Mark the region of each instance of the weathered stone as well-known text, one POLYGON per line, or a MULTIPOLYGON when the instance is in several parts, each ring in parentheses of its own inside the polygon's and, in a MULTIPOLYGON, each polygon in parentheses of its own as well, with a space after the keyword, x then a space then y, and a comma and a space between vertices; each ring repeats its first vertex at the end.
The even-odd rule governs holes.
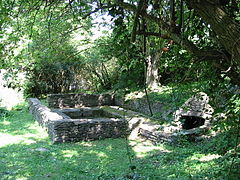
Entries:
MULTIPOLYGON (((136 98, 131 100, 127 100, 123 97, 115 97, 115 104, 116 106, 120 106, 124 108, 139 112, 143 113, 144 114, 150 115, 150 112, 147 99, 145 98, 136 98)), ((150 101, 150 103, 151 109, 153 113, 158 113, 163 111, 163 108, 164 104, 160 102, 158 102, 150 101)))
POLYGON ((47 98, 48 99, 48 103, 50 108, 76 108, 86 106, 86 107, 99 106, 107 105, 109 106, 114 105, 114 100, 113 95, 109 94, 99 94, 101 95, 93 94, 88 94, 83 93, 79 94, 49 94, 47 98))
POLYGON ((34 117, 42 126, 46 127, 48 132, 51 139, 54 143, 63 142, 75 142, 83 140, 94 140, 106 138, 113 138, 126 137, 128 128, 128 123, 127 121, 112 114, 108 112, 104 113, 104 111, 99 108, 93 108, 92 110, 88 108, 83 108, 79 110, 72 109, 58 110, 51 110, 45 106, 43 106, 39 100, 35 98, 28 98, 29 105, 29 109, 31 113, 32 113, 34 117), (74 116, 79 119, 72 119, 64 113, 66 112, 75 113, 74 116), (105 118, 103 117, 88 117, 88 115, 94 115, 92 114, 101 116, 106 114, 110 116, 105 118), (83 115, 80 113, 86 113, 83 115), (76 116, 80 114, 80 117, 76 116), (95 111, 96 114, 92 113, 95 111))
MULTIPOLYGON (((87 141, 112 137, 111 138, 125 137, 130 134, 130 139, 135 138, 139 135, 154 141, 163 141, 172 142, 173 139, 177 137, 186 136, 193 134, 199 134, 205 131, 210 123, 209 119, 204 119, 204 124, 201 124, 200 128, 195 128, 187 130, 183 130, 184 126, 180 120, 184 118, 191 118, 187 120, 199 123, 202 118, 209 118, 214 111, 208 103, 209 99, 205 93, 199 93, 191 98, 176 112, 175 121, 172 125, 163 125, 161 126, 157 123, 149 121, 146 117, 135 112, 130 112, 116 106, 118 113, 121 109, 123 115, 109 111, 105 108, 101 107, 84 107, 82 106, 105 105, 114 105, 114 100, 112 96, 77 94, 48 95, 49 106, 56 108, 64 108, 51 110, 43 105, 36 99, 29 99, 29 109, 38 122, 46 127, 53 142, 74 142, 83 140, 87 141), (75 109, 68 108, 73 106, 75 109), (200 118, 199 122, 196 118, 200 118), (104 100, 105 96, 108 97, 104 100)), ((139 111, 147 114, 148 109, 146 101, 142 100, 127 103, 122 99, 115 99, 115 103, 121 106, 139 111), (126 107, 126 104, 130 105, 132 108, 126 107)), ((154 112, 161 112, 162 104, 160 103, 154 107, 154 112)))
POLYGON ((175 121, 179 121, 183 116, 190 116, 199 117, 205 119, 210 119, 212 116, 214 110, 213 109, 208 103, 209 103, 209 98, 206 93, 200 92, 188 99, 175 113, 175 121))
POLYGON ((164 141, 171 142, 172 140, 182 136, 198 136, 206 132, 210 127, 210 119, 213 112, 213 108, 208 104, 209 100, 207 94, 201 92, 190 98, 176 111, 175 116, 175 120, 172 124, 160 126, 154 122, 144 123, 141 124, 139 130, 139 134, 144 137, 153 141, 164 141), (180 122, 183 120, 185 122, 180 122))

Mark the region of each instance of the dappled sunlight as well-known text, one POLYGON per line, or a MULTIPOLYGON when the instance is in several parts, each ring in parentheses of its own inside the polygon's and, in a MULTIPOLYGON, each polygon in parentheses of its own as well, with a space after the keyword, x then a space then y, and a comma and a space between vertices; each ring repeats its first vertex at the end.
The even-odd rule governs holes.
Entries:
MULTIPOLYGON (((158 86, 160 87, 156 87, 150 90, 149 94, 154 94, 154 93, 159 95, 163 94, 162 95, 164 94, 165 96, 172 93, 172 87, 166 86, 158 86)), ((137 99, 144 98, 146 95, 147 94, 143 91, 136 91, 132 92, 126 95, 125 98, 126 100, 137 99)))
POLYGON ((201 162, 205 162, 217 159, 221 157, 222 157, 222 156, 215 154, 210 154, 206 155, 202 154, 195 154, 189 159, 192 160, 197 160, 201 162))
POLYGON ((159 86, 157 87, 156 87, 152 89, 151 88, 151 92, 154 92, 160 94, 168 94, 172 93, 172 87, 168 86, 159 86))
POLYGON ((126 95, 126 100, 128 100, 138 98, 143 98, 146 94, 143 92, 139 91, 135 91, 135 92, 130 93, 126 95))
POLYGON ((84 142, 78 142, 79 145, 87 147, 91 147, 95 145, 91 142, 86 142, 82 141, 84 142))
POLYGON ((27 133, 23 135, 13 135, 6 133, 0 133, 0 147, 2 147, 13 144, 25 144, 27 145, 35 143, 39 140, 47 139, 48 138, 47 133, 44 137, 44 135, 37 134, 27 133))
POLYGON ((16 144, 20 142, 21 142, 22 138, 21 136, 15 136, 5 133, 0 133, 0 148, 5 146, 8 145, 12 144, 16 144))
POLYGON ((200 179, 206 174, 210 174, 214 168, 214 172, 219 167, 216 160, 222 156, 215 154, 208 154, 201 149, 202 146, 194 147, 196 144, 178 146, 166 144, 154 144, 150 141, 143 139, 139 137, 134 140, 118 139, 107 139, 95 141, 85 141, 74 143, 52 144, 45 129, 40 126, 37 122, 33 121, 24 108, 20 111, 12 111, 11 116, 2 119, 1 123, 6 125, 0 126, 1 131, 0 136, 0 175, 7 179, 27 179, 31 178, 38 179, 96 179, 103 177, 107 179, 120 177, 124 177, 132 172, 130 167, 135 166, 135 173, 139 174, 143 179, 147 177, 159 179, 165 178, 170 179, 183 179, 186 177, 195 177, 200 179))
POLYGON ((78 151, 74 150, 64 150, 62 151, 63 157, 70 157, 70 158, 74 156, 78 156, 79 155, 78 151))
POLYGON ((193 0, 187 1, 97 0, 47 0, 43 1, 3 0, 0 4, 0 33, 0 153, 0 180, 221 180, 219 179, 240 180, 240 49, 240 0, 193 0), (197 96, 203 92, 208 96, 197 96))
POLYGON ((96 154, 97 157, 102 158, 107 158, 108 157, 105 153, 101 152, 97 152, 91 151, 89 152, 92 153, 96 154))
POLYGON ((3 122, 0 122, 0 124, 6 126, 11 124, 11 122, 9 121, 4 120, 3 122))
POLYGON ((152 144, 150 141, 144 140, 146 141, 132 141, 131 140, 130 145, 132 148, 133 152, 134 152, 136 157, 138 158, 142 158, 149 155, 149 153, 156 152, 156 151, 161 152, 172 152, 168 150, 162 145, 157 146, 152 144))
POLYGON ((24 114, 25 115, 20 115, 24 113, 21 111, 15 111, 17 112, 12 112, 12 116, 1 118, 4 120, 0 122, 0 131, 3 133, 0 133, 0 147, 4 147, 10 145, 17 144, 21 144, 28 145, 33 144, 40 140, 43 140, 48 138, 47 132, 42 128, 39 126, 37 122, 32 122, 28 120, 29 116, 24 114))
POLYGON ((32 124, 31 124, 26 128, 30 131, 36 132, 38 134, 35 136, 42 135, 39 137, 44 138, 48 137, 48 135, 45 129, 42 127, 36 122, 32 124))
POLYGON ((40 140, 48 139, 48 136, 46 132, 42 133, 44 134, 40 133, 36 134, 31 133, 27 133, 21 136, 22 138, 22 143, 25 144, 30 144, 35 143, 40 140))

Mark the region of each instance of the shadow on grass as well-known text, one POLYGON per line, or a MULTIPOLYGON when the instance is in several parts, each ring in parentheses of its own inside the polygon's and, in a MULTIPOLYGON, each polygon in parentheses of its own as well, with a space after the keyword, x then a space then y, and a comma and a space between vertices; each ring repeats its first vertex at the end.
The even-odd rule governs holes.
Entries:
POLYGON ((0 179, 43 179, 47 178, 52 179, 97 179, 102 177, 107 178, 114 178, 120 176, 122 176, 129 171, 129 161, 127 157, 126 140, 124 139, 109 139, 98 141, 76 143, 52 144, 49 140, 46 131, 37 124, 32 118, 25 107, 19 111, 12 111, 10 116, 2 118, 0 120, 0 179))
MULTIPOLYGON (((86 180, 97 179, 108 180, 139 179, 143 180, 147 179, 151 180, 178 179, 225 179, 228 172, 227 167, 231 166, 229 158, 216 154, 216 150, 214 150, 214 144, 219 139, 212 139, 213 142, 207 141, 200 143, 187 143, 184 141, 180 144, 171 145, 165 144, 153 145, 147 141, 135 140, 137 141, 127 141, 124 139, 108 139, 96 141, 75 143, 53 144, 49 141, 46 131, 33 121, 25 107, 20 111, 13 111, 11 115, 5 118, 0 119, 1 126, 0 127, 0 179, 49 179, 58 180, 81 179, 86 180), (223 165, 226 161, 227 165, 223 165)), ((239 175, 235 173, 231 179, 238 179, 239 175)))
POLYGON ((122 138, 117 140, 104 140, 96 142, 89 142, 70 144, 64 144, 52 145, 47 140, 30 144, 19 143, 5 146, 0 149, 1 155, 0 175, 1 179, 15 179, 19 178, 42 179, 48 178, 51 179, 97 179, 101 177, 112 178, 122 176, 128 172, 129 163, 126 154, 126 149, 122 149, 124 146, 122 138))
POLYGON ((135 157, 134 162, 137 166, 136 171, 137 174, 141 175, 142 179, 154 179, 158 180, 170 179, 168 180, 177 179, 184 179, 182 180, 192 179, 196 180, 203 179, 219 180, 220 179, 236 180, 240 179, 240 158, 239 154, 240 150, 240 145, 234 153, 234 145, 226 142, 223 138, 224 134, 220 134, 210 139, 199 142, 190 142, 183 140, 177 144, 173 145, 163 144, 156 145, 155 148, 142 154, 141 153, 139 158, 139 153, 135 153, 135 157), (223 151, 220 147, 224 147, 227 148, 223 151), (222 142, 218 142, 221 138, 222 142))

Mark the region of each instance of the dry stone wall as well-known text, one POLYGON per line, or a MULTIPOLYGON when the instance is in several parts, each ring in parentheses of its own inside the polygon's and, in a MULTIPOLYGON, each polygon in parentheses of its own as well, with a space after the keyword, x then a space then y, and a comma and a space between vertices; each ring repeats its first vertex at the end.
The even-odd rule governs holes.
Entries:
MULTIPOLYGON (((147 100, 146 98, 136 99, 138 98, 128 101, 124 99, 126 98, 122 97, 115 97, 115 104, 116 106, 120 106, 124 108, 139 112, 143 113, 144 114, 150 115, 150 112, 147 100)), ((150 105, 153 113, 158 113, 163 111, 163 103, 150 101, 150 105)))
POLYGON ((83 140, 94 140, 106 138, 113 138, 126 137, 128 130, 128 123, 124 119, 118 118, 90 118, 76 119, 72 119, 59 110, 52 110, 41 104, 39 100, 35 98, 28 98, 29 106, 29 111, 33 116, 42 126, 46 128, 51 139, 53 143, 68 142, 75 142, 83 140))
POLYGON ((32 115, 33 115, 34 119, 38 121, 38 123, 44 127, 48 127, 49 122, 54 121, 65 119, 69 119, 71 118, 65 115, 60 113, 54 112, 52 110, 45 106, 41 104, 41 102, 36 98, 29 98, 28 100, 29 106, 29 110, 32 115))
POLYGON ((199 92, 187 100, 175 113, 175 121, 179 121, 181 117, 186 116, 190 116, 199 117, 207 120, 211 119, 214 110, 209 103, 209 98, 207 94, 203 92, 199 92))
POLYGON ((63 120, 50 122, 48 126, 49 134, 53 142, 75 142, 83 140, 87 141, 92 140, 97 140, 107 138, 116 138, 125 137, 127 132, 127 122, 120 119, 111 120, 106 118, 95 118, 93 119, 76 120, 70 119, 72 120, 63 120))
MULTIPOLYGON (((45 106, 44 106, 36 99, 30 99, 29 103, 30 107, 30 111, 40 124, 44 125, 48 130, 48 132, 53 142, 62 142, 86 140, 93 140, 112 137, 112 138, 125 137, 126 135, 135 133, 136 136, 141 135, 151 139, 158 140, 171 141, 180 135, 187 135, 200 134, 209 128, 209 119, 214 111, 208 103, 209 99, 205 93, 199 93, 192 97, 181 107, 175 112, 175 121, 168 126, 160 126, 157 124, 151 123, 142 116, 137 115, 129 116, 124 111, 124 121, 121 115, 118 117, 111 112, 110 114, 106 109, 103 113, 101 109, 103 109, 107 107, 91 107, 93 106, 116 105, 146 114, 149 114, 148 105, 146 99, 138 99, 127 101, 123 98, 119 97, 114 97, 109 94, 98 95, 82 94, 52 94, 48 96, 48 102, 50 107, 55 108, 61 108, 57 110, 51 110, 45 106), (206 120, 203 125, 192 129, 183 129, 183 125, 180 119, 187 116, 192 117, 195 123, 196 118, 202 118, 206 120), (72 107, 76 108, 78 109, 70 109, 72 107), (77 116, 81 116, 80 120, 77 116), (89 106, 85 108, 84 106, 89 106)), ((164 114, 164 104, 157 102, 151 102, 151 105, 153 112, 161 112, 164 114)), ((119 107, 117 107, 117 111, 119 111, 119 107)), ((169 114, 170 111, 165 114, 169 114)))
POLYGON ((99 94, 101 95, 93 94, 89 94, 82 93, 78 94, 49 94, 47 98, 48 99, 48 103, 50 108, 67 108, 71 107, 72 108, 76 108, 84 106, 88 107, 97 106, 102 106, 106 105, 109 106, 114 105, 114 100, 113 95, 109 94, 99 94))
MULTIPOLYGON (((102 95, 90 94, 80 93, 78 94, 52 94, 48 95, 48 104, 50 108, 76 108, 86 106, 84 107, 103 106, 118 106, 145 114, 150 115, 150 112, 147 100, 146 98, 138 98, 128 101, 123 97, 115 96, 111 94, 100 94, 102 95)), ((151 101, 151 108, 153 113, 157 113, 162 112, 163 119, 167 118, 166 117, 170 112, 166 110, 163 110, 164 103, 151 101)))

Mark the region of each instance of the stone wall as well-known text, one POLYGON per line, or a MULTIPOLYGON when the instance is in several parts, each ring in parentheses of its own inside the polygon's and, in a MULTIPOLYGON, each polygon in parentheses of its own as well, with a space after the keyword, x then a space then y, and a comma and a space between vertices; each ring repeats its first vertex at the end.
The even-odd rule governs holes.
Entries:
POLYGON ((28 98, 29 106, 29 111, 33 116, 42 126, 46 128, 51 139, 53 143, 66 142, 75 142, 83 140, 93 140, 107 138, 111 138, 126 137, 128 130, 128 123, 124 119, 118 118, 94 118, 72 119, 63 113, 59 110, 52 110, 41 104, 39 100, 35 98, 28 98))
MULTIPOLYGON (((115 97, 115 104, 116 106, 120 106, 124 108, 139 112, 144 113, 142 114, 150 115, 150 112, 147 100, 146 98, 138 98, 127 101, 126 101, 124 97, 115 97)), ((160 102, 158 102, 150 101, 150 105, 153 113, 157 113, 165 111, 163 109, 164 104, 160 102)))
MULTIPOLYGON (((146 98, 137 98, 129 101, 125 100, 125 98, 124 97, 114 96, 110 94, 103 94, 99 95, 93 94, 87 94, 81 93, 79 94, 49 94, 47 100, 48 100, 48 104, 50 108, 77 108, 85 106, 87 107, 100 106, 118 106, 145 114, 150 115, 150 112, 148 104, 146 98)), ((153 113, 156 113, 163 112, 163 119, 165 115, 164 113, 168 114, 168 111, 164 110, 163 109, 164 104, 160 102, 150 101, 151 108, 153 113)))
POLYGON ((74 119, 68 120, 64 120, 54 121, 50 122, 48 126, 49 134, 53 142, 75 142, 83 140, 87 141, 92 140, 97 140, 107 138, 115 138, 126 137, 127 129, 127 122, 121 119, 115 119, 113 120, 105 118, 95 118, 93 119, 88 119, 78 120, 74 119))
POLYGON ((206 119, 211 119, 214 110, 209 103, 209 98, 207 94, 203 92, 200 92, 194 95, 185 102, 175 113, 175 121, 178 121, 182 118, 180 117, 189 116, 198 117, 208 120, 206 119))
POLYGON ((49 94, 47 98, 48 102, 50 108, 70 108, 68 107, 75 108, 84 106, 88 107, 97 106, 101 106, 105 105, 109 106, 114 105, 114 100, 113 95, 109 94, 99 94, 101 95, 93 94, 89 94, 82 93, 78 94, 49 94))
POLYGON ((39 124, 46 128, 48 127, 49 122, 54 121, 65 119, 70 119, 69 117, 63 114, 51 111, 52 110, 41 104, 41 102, 36 98, 29 98, 28 100, 29 106, 29 110, 30 112, 33 116, 35 120, 37 120, 39 124))

